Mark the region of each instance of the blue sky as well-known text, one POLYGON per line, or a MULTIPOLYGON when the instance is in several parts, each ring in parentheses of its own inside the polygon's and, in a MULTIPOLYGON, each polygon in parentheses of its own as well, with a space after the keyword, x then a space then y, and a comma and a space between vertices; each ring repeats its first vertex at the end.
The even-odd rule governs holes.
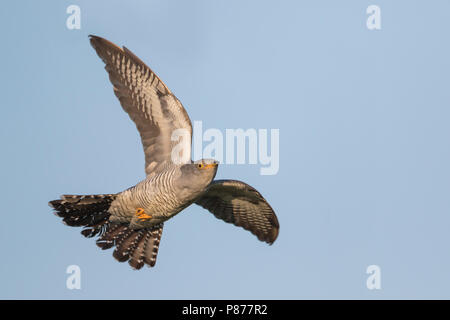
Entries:
POLYGON ((107 298, 124 299, 220 298, 335 299, 450 298, 450 125, 449 1, 205 1, 73 1, 4 1, 0 15, 2 76, 0 80, 2 91, 0 193, 2 202, 0 285, 0 298, 75 299, 107 298), (279 239, 269 247, 250 234, 218 220, 201 207, 189 207, 165 225, 156 267, 136 272, 112 259, 112 250, 101 251, 92 239, 82 238, 78 229, 66 227, 52 214, 47 202, 64 194, 112 193, 121 191, 144 178, 144 158, 137 131, 116 100, 101 61, 90 46, 87 35, 96 34, 131 49, 157 73, 183 103, 193 121, 202 121, 204 128, 280 129, 280 168, 277 175, 260 176, 259 165, 221 165, 217 177, 243 180, 258 189, 274 207, 281 225, 279 239), (81 30, 66 29, 66 8, 73 3, 81 7, 81 30), (366 29, 366 8, 374 3, 381 8, 381 30, 366 29), (66 289, 66 267, 77 264, 81 270, 81 290, 66 289), (381 290, 366 289, 366 267, 377 264, 381 270, 381 290))

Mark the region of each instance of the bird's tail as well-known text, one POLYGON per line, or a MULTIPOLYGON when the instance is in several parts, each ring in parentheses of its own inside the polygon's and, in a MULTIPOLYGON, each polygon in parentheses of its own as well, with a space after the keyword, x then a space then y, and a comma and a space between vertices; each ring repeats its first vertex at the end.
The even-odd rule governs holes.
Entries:
POLYGON ((64 223, 69 226, 77 227, 81 226, 85 227, 82 233, 85 237, 92 237, 102 232, 105 225, 108 221, 110 214, 108 211, 112 201, 116 198, 116 194, 104 194, 102 195, 63 195, 60 200, 54 200, 49 202, 49 205, 55 209, 55 214, 63 219, 64 223))
POLYGON ((123 224, 111 223, 109 220, 110 214, 108 210, 112 202, 116 198, 116 194, 105 194, 101 195, 63 195, 60 200, 53 200, 48 203, 54 209, 57 216, 61 217, 66 225, 75 227, 80 226, 84 227, 81 233, 86 237, 90 238, 98 235, 97 246, 104 250, 116 246, 113 255, 118 261, 123 262, 128 261, 131 267, 135 269, 141 269, 145 263, 152 267, 155 265, 163 228, 163 223, 150 228, 138 229, 131 229, 128 224, 123 224))

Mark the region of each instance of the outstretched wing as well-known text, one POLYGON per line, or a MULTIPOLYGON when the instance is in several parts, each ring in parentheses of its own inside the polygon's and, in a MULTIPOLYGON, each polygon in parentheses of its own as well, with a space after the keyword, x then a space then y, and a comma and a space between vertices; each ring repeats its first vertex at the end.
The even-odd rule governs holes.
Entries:
POLYGON ((234 225, 242 227, 257 236, 260 241, 264 241, 271 244, 276 240, 279 232, 279 222, 272 208, 257 190, 250 186, 240 181, 232 180, 214 180, 208 187, 206 191, 195 203, 210 211, 218 218, 228 223, 233 223, 234 225))
POLYGON ((99 56, 103 60, 115 93, 123 108, 129 115, 136 125, 141 137, 145 155, 146 175, 158 171, 162 164, 172 160, 172 150, 180 163, 186 163, 191 161, 191 148, 192 126, 189 118, 181 103, 151 69, 129 50, 125 47, 121 48, 102 38, 90 35, 90 41, 99 56))

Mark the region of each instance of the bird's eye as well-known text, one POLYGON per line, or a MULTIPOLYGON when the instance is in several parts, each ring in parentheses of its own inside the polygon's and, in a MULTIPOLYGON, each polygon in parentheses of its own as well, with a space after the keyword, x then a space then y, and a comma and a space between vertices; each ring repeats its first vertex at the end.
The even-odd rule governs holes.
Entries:
POLYGON ((197 164, 198 169, 199 168, 203 168, 203 164, 202 163, 198 163, 200 164, 197 164))

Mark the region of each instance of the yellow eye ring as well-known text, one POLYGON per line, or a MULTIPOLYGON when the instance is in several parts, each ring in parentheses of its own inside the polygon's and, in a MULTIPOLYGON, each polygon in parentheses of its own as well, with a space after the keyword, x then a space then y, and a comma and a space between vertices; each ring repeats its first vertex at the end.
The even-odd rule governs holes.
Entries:
POLYGON ((196 165, 198 166, 197 167, 200 169, 204 167, 205 166, 201 163, 200 163, 196 165))

